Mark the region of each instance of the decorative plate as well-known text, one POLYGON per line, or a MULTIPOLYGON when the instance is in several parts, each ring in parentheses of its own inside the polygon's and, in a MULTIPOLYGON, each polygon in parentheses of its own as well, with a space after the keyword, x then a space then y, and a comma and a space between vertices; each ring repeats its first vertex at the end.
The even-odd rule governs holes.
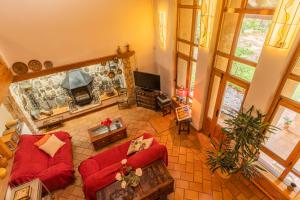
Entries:
POLYGON ((118 68, 117 70, 117 74, 122 74, 122 69, 118 68))
POLYGON ((52 68, 53 67, 53 63, 50 61, 45 61, 44 63, 44 67, 47 69, 52 68))
POLYGON ((111 79, 115 77, 115 73, 112 71, 111 70, 108 74, 108 77, 111 79))
POLYGON ((36 60, 30 60, 28 63, 28 68, 32 70, 33 71, 40 71, 42 68, 42 63, 40 61, 36 60))
POLYGON ((12 68, 15 73, 19 75, 24 74, 26 74, 28 72, 28 68, 26 64, 22 62, 15 62, 12 66, 12 68))
POLYGON ((115 64, 116 62, 116 65, 119 61, 118 57, 114 57, 113 60, 115 64))

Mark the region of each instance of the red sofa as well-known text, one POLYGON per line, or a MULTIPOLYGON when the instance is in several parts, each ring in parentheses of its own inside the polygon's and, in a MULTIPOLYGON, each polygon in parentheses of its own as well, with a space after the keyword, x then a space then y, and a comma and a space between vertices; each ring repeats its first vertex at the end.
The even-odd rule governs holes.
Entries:
POLYGON ((10 180, 10 186, 16 186, 34 179, 38 178, 44 183, 47 188, 51 191, 64 188, 70 184, 74 181, 74 172, 72 158, 72 147, 71 138, 69 134, 65 132, 56 132, 55 135, 61 140, 65 142, 65 143, 58 151, 53 158, 44 152, 34 145, 34 143, 44 136, 40 135, 21 135, 17 150, 15 154, 10 180))
MULTIPOLYGON (((130 144, 130 141, 98 154, 94 156, 89 158, 81 163, 79 167, 79 171, 82 177, 83 181, 83 189, 85 196, 87 200, 96 200, 96 192, 114 182, 116 173, 121 169, 121 165, 120 161, 125 158, 128 159, 127 164, 135 168, 144 167, 148 165, 157 160, 163 160, 166 165, 168 164, 168 155, 166 147, 163 145, 161 145, 154 139, 152 144, 150 148, 146 150, 141 151, 130 156, 127 156, 127 151, 130 144)), ((144 138, 149 138, 154 136, 148 134, 144 134, 144 138)))

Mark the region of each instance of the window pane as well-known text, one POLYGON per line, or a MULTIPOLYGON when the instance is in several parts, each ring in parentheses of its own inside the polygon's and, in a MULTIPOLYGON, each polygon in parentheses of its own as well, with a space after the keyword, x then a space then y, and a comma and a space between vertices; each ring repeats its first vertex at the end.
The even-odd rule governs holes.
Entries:
POLYGON ((192 62, 191 69, 190 85, 190 96, 193 97, 194 95, 195 80, 196 76, 196 69, 197 65, 196 62, 192 62))
POLYGON ((208 116, 211 120, 213 118, 213 114, 215 106, 216 98, 217 100, 217 95, 218 93, 221 80, 221 78, 217 76, 214 76, 214 77, 211 93, 209 106, 208 111, 208 116))
POLYGON ((250 66, 239 62, 234 61, 232 65, 231 71, 230 73, 235 76, 239 78, 247 81, 250 82, 252 81, 255 71, 255 67, 250 66))
POLYGON ((290 79, 289 78, 286 82, 284 87, 282 91, 282 95, 298 102, 300 102, 300 83, 296 81, 290 79))
POLYGON ((285 168, 280 164, 274 160, 264 153, 262 152, 260 152, 259 161, 265 168, 275 176, 278 177, 281 175, 285 168))
POLYGON ((182 42, 178 41, 178 50, 179 52, 184 54, 188 56, 190 55, 190 45, 182 42))
POLYGON ((292 71, 292 73, 300 76, 300 58, 298 58, 296 63, 292 71))
MULTIPOLYGON (((300 174, 300 159, 299 159, 294 166, 293 169, 295 171, 299 174, 300 174)), ((299 186, 300 186, 300 185, 299 184, 299 186)))
POLYGON ((193 9, 191 9, 179 8, 179 37, 180 39, 184 39, 188 41, 191 41, 191 35, 192 23, 192 19, 193 9))
POLYGON ((194 48, 193 51, 193 57, 196 61, 198 58, 198 47, 192 47, 194 48))
POLYGON ((269 29, 271 22, 271 17, 267 16, 259 15, 252 15, 248 14, 244 17, 243 21, 238 41, 237 48, 235 54, 238 57, 253 61, 253 62, 257 62, 259 58, 269 29))
POLYGON ((269 138, 266 143, 265 146, 273 152, 285 160, 286 160, 295 147, 299 141, 300 139, 300 114, 290 109, 280 105, 276 111, 276 112, 271 123, 273 125, 280 128, 280 130, 276 131, 276 133, 269 135, 269 138))
POLYGON ((225 72, 227 68, 228 62, 228 58, 227 58, 217 55, 216 57, 215 64, 215 68, 219 69, 225 72))
POLYGON ((195 24, 196 22, 195 27, 195 35, 194 42, 197 44, 199 44, 200 38, 201 25, 200 21, 201 17, 201 13, 198 9, 197 12, 197 14, 195 24))
POLYGON ((187 61, 180 58, 178 58, 177 65, 177 86, 181 87, 181 86, 185 88, 186 86, 187 70, 188 63, 187 61))
POLYGON ((180 4, 183 5, 193 5, 194 0, 180 0, 180 4))
POLYGON ((230 82, 229 81, 226 85, 226 87, 224 93, 223 101, 221 106, 221 110, 219 115, 218 122, 221 126, 224 126, 224 120, 227 119, 227 114, 231 111, 236 110, 234 111, 239 111, 242 105, 245 94, 245 89, 237 85, 230 82))
POLYGON ((225 53, 229 54, 230 52, 233 40, 234 34, 236 27, 238 18, 238 14, 230 13, 225 13, 224 15, 224 19, 223 24, 221 28, 220 39, 218 43, 218 50, 225 53))
POLYGON ((276 7, 278 4, 278 0, 248 0, 248 4, 247 7, 252 8, 276 8, 276 7))

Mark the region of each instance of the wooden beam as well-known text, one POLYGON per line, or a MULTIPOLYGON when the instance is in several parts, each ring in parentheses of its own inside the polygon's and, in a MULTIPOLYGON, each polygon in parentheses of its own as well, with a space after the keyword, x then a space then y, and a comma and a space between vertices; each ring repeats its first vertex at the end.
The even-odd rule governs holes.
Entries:
POLYGON ((13 79, 13 77, 12 73, 8 68, 6 64, 4 62, 0 56, 0 58, 0 90, 0 104, 2 103, 4 98, 7 94, 9 86, 13 79))
POLYGON ((132 56, 136 53, 134 51, 130 51, 125 53, 112 55, 98 58, 80 62, 70 64, 43 70, 42 71, 34 72, 22 75, 17 75, 13 76, 13 82, 16 82, 30 79, 48 75, 56 73, 62 72, 87 66, 100 63, 102 62, 106 62, 110 60, 112 60, 117 57, 118 58, 122 59, 123 58, 127 58, 132 56))

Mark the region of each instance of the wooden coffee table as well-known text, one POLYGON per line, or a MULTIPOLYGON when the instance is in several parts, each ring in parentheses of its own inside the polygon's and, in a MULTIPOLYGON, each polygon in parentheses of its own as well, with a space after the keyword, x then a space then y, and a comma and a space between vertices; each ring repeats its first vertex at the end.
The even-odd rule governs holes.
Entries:
POLYGON ((144 168, 143 169, 143 174, 140 181, 140 183, 136 188, 129 187, 122 189, 119 181, 115 182, 108 186, 97 192, 97 200, 166 200, 168 194, 174 192, 174 180, 168 171, 163 161, 159 160, 144 168))
POLYGON ((117 118, 112 120, 112 123, 109 130, 107 127, 106 127, 99 124, 99 125, 92 128, 88 129, 89 137, 90 135, 90 140, 93 145, 95 150, 97 150, 103 147, 116 141, 127 137, 126 127, 121 118, 117 118))

